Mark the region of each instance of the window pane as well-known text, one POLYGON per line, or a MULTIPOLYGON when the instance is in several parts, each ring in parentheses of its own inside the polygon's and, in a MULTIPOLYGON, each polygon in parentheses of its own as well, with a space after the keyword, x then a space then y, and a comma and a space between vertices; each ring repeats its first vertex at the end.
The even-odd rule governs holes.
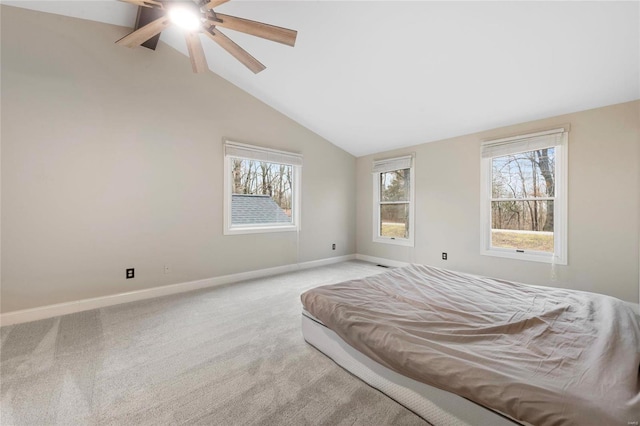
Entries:
POLYGON ((410 169, 403 169, 399 170, 380 173, 380 201, 409 201, 410 169))
POLYGON ((492 225, 491 238, 493 247, 510 248, 525 250, 534 250, 554 253, 554 215, 553 200, 547 201, 492 201, 492 225))
POLYGON ((231 168, 232 200, 232 213, 231 218, 232 225, 243 224, 281 224, 292 223, 292 210, 293 166, 243 159, 232 159, 231 168))
POLYGON ((381 227, 380 232, 380 236, 398 238, 409 238, 409 203, 406 204, 389 204, 380 206, 380 212, 381 216, 380 221, 381 227))
POLYGON ((551 147, 517 154, 492 158, 492 198, 498 198, 554 197, 555 193, 555 148, 551 147))

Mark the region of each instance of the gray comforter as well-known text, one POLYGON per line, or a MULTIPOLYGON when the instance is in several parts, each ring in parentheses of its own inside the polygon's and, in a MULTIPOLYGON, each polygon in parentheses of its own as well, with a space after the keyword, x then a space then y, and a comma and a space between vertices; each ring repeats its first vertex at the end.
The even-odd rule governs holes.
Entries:
POLYGON ((637 425, 640 420, 640 329, 638 317, 628 305, 612 297, 583 292, 531 286, 501 280, 479 277, 426 266, 412 265, 375 276, 312 289, 301 295, 304 308, 356 349, 383 365, 406 376, 457 394, 521 421, 537 425, 637 425))

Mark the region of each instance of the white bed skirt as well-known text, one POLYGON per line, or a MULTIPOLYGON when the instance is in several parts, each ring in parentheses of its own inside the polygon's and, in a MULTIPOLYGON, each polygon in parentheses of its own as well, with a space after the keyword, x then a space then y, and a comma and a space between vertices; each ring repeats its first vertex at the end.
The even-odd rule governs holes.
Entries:
POLYGON ((457 395, 425 384, 404 376, 391 370, 372 360, 346 343, 334 332, 325 326, 305 310, 302 316, 302 330, 305 340, 339 365, 365 382, 404 406, 435 426, 512 426, 520 424, 457 395))

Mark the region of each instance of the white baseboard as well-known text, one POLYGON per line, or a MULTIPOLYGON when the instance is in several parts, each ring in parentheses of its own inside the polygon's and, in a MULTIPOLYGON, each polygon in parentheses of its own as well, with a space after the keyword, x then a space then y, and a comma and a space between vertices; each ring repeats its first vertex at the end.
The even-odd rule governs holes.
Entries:
POLYGON ((269 268, 181 283, 117 294, 74 301, 15 311, 0 314, 0 326, 22 323, 100 308, 125 303, 180 293, 252 279, 259 278, 300 270, 333 264, 356 259, 356 255, 347 255, 269 268))
POLYGON ((373 263, 385 266, 397 267, 401 267, 410 265, 410 263, 388 259, 371 256, 360 254, 356 254, 355 257, 356 259, 373 263))

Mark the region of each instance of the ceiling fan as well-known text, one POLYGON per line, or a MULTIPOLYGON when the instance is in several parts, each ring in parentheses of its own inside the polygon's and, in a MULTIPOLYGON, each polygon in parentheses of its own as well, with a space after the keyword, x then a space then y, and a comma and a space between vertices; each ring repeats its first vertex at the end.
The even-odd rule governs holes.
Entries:
POLYGON ((128 3, 139 6, 135 30, 116 42, 116 44, 131 47, 142 45, 154 49, 161 32, 172 24, 176 25, 185 30, 186 41, 193 71, 197 73, 207 72, 208 68, 199 35, 202 32, 228 52, 253 72, 257 73, 267 68, 246 51, 221 32, 218 27, 230 29, 294 47, 297 35, 297 31, 237 17, 217 13, 212 10, 230 0, 121 0, 128 3))

